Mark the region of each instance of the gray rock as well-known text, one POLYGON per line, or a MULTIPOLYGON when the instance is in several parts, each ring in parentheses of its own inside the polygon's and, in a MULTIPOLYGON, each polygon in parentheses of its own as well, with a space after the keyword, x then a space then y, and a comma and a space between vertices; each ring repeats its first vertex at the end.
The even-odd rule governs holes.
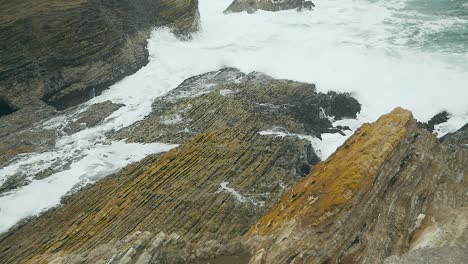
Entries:
POLYGON ((226 13, 237 12, 241 12, 245 11, 249 13, 253 13, 260 9, 260 10, 271 11, 276 11, 292 9, 302 10, 303 9, 312 10, 315 5, 312 1, 298 0, 235 0, 231 4, 225 11, 226 13))

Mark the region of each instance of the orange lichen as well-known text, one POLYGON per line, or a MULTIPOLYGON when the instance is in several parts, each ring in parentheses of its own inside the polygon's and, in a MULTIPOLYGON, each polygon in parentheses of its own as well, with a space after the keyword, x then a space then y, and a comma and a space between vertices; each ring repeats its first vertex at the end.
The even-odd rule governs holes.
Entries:
POLYGON ((383 116, 372 125, 365 124, 350 138, 327 160, 317 165, 311 173, 303 180, 291 188, 281 199, 279 203, 266 214, 250 229, 249 233, 264 235, 271 233, 280 228, 290 220, 295 220, 302 224, 309 225, 319 225, 337 213, 343 208, 351 204, 356 194, 368 189, 382 164, 388 158, 407 132, 407 127, 412 117, 410 112, 401 108, 396 108, 390 113, 383 116))

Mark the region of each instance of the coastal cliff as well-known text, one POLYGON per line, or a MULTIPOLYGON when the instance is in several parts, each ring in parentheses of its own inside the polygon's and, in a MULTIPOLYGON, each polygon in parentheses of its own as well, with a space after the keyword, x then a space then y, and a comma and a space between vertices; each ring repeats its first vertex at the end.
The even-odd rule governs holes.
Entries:
POLYGON ((48 106, 61 110, 88 100, 124 77, 135 72, 147 63, 148 57, 146 42, 153 27, 169 26, 182 37, 198 28, 198 0, 159 0, 155 1, 145 0, 128 1, 74 0, 70 1, 58 0, 29 0, 25 1, 3 0, 0 12, 0 93, 0 108, 11 109, 3 113, 10 113, 14 110, 23 111, 30 113, 39 111, 48 106))

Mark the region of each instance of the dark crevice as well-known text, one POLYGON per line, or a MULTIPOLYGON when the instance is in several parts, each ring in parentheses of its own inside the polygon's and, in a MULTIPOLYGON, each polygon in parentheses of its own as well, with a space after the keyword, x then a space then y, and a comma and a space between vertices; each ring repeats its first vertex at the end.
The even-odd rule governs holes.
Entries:
POLYGON ((57 93, 53 93, 45 96, 40 100, 60 111, 67 109, 67 108, 75 106, 85 102, 101 94, 105 90, 128 75, 134 74, 137 70, 132 69, 122 73, 117 77, 113 79, 106 81, 96 85, 89 86, 83 89, 79 89, 73 90, 63 95, 57 95, 57 93))
POLYGON ((18 110, 18 109, 13 106, 5 99, 1 97, 0 98, 0 117, 8 115, 12 113, 13 113, 18 110))
POLYGON ((70 92, 65 95, 59 97, 54 94, 48 95, 42 98, 42 102, 43 101, 49 105, 60 111, 87 101, 100 94, 105 88, 101 87, 100 89, 95 87, 89 87, 82 90, 74 90, 70 92))

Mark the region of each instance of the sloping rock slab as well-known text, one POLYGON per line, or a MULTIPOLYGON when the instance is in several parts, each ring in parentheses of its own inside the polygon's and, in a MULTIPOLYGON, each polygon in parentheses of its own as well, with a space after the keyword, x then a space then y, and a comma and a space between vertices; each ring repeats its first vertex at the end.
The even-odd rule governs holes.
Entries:
MULTIPOLYGON (((465 178, 468 173, 468 149, 454 144, 442 144, 426 129, 417 128, 416 121, 409 111, 398 108, 372 124, 365 124, 328 159, 316 166, 311 173, 282 196, 281 200, 250 229, 245 243, 252 249, 253 257, 250 263, 381 263, 392 255, 401 255, 409 251, 418 250, 400 260, 417 259, 422 251, 435 258, 449 252, 446 247, 458 248, 468 246, 467 214, 468 197, 466 193, 468 186, 465 178)), ((461 137, 461 132, 452 136, 461 137)))

